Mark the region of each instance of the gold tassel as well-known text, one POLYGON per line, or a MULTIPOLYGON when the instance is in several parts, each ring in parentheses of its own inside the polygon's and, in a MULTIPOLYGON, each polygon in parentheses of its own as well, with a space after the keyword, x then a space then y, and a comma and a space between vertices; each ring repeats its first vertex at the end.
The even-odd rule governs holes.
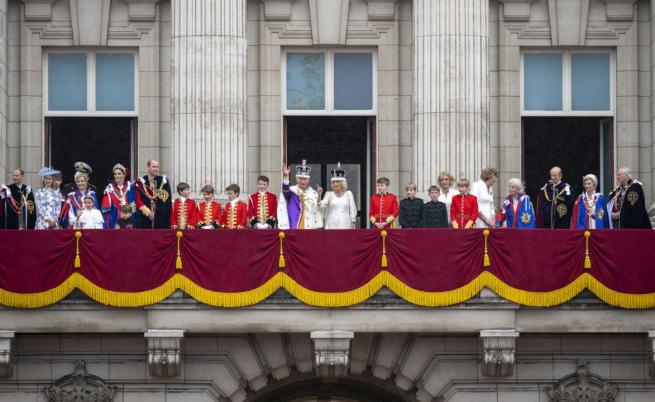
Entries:
POLYGON ((589 237, 591 236, 591 232, 590 231, 586 231, 584 232, 585 240, 585 247, 586 247, 585 251, 585 255, 584 268, 586 269, 590 269, 591 267, 591 261, 589 253, 589 237))
POLYGON ((492 264, 490 264, 490 259, 488 253, 488 237, 490 233, 491 232, 487 229, 486 228, 483 232, 484 240, 484 254, 483 265, 484 267, 488 267, 492 264))
POLYGON ((182 261, 181 257, 180 248, 181 239, 183 236, 183 232, 181 231, 177 231, 176 235, 177 239, 177 250, 176 265, 176 269, 181 271, 182 267, 182 261))
POLYGON ((79 242, 82 235, 81 231, 77 231, 75 232, 76 244, 76 253, 74 263, 74 268, 79 268, 81 267, 81 263, 79 249, 79 242))
POLYGON ((386 238, 388 234, 389 233, 385 230, 381 230, 380 234, 382 238, 382 248, 381 267, 383 268, 387 268, 388 266, 388 261, 386 253, 386 238))
POLYGON ((278 267, 282 269, 286 267, 286 263, 283 250, 283 240, 285 237, 285 233, 281 231, 277 234, 280 240, 280 251, 278 267))

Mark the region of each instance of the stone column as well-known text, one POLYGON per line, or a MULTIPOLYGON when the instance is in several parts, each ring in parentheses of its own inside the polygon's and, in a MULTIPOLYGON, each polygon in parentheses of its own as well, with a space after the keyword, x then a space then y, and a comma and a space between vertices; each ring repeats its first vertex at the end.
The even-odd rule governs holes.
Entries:
POLYGON ((438 171, 449 170, 455 177, 464 176, 477 181, 481 169, 488 163, 489 148, 488 43, 488 0, 414 0, 413 19, 414 39, 414 165, 416 182, 421 192, 426 191, 430 184, 436 184, 438 171))
POLYGON ((246 0, 172 0, 172 77, 171 104, 173 179, 175 183, 182 181, 188 182, 196 195, 204 184, 214 184, 219 195, 229 183, 236 183, 246 190, 246 120, 247 100, 246 79, 247 57, 246 18, 246 0))
POLYGON ((8 55, 8 0, 0 0, 0 177, 7 178, 7 173, 10 168, 7 166, 8 126, 7 122, 8 112, 8 70, 8 55))

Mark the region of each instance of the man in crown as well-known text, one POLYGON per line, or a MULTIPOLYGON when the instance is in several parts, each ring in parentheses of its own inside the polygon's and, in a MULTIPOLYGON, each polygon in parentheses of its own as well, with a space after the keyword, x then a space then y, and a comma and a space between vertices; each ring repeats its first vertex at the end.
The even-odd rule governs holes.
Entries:
POLYGON ((289 178, 290 169, 285 163, 282 167, 283 180, 282 185, 282 191, 279 198, 278 209, 278 227, 281 229, 317 229, 323 227, 323 220, 320 206, 320 202, 323 189, 317 185, 316 189, 310 188, 310 177, 311 167, 307 165, 304 159, 301 165, 296 166, 296 185, 291 186, 289 178))
POLYGON ((150 159, 147 163, 148 174, 135 180, 136 196, 136 204, 138 211, 137 216, 138 227, 142 229, 150 228, 157 229, 165 229, 170 228, 170 218, 172 206, 171 191, 171 186, 166 176, 159 176, 159 161, 150 159))
POLYGON ((251 194, 248 201, 248 219, 252 228, 261 229, 270 229, 275 227, 277 222, 277 197, 272 193, 268 191, 269 183, 269 178, 263 175, 258 177, 257 188, 258 186, 258 192, 251 194))

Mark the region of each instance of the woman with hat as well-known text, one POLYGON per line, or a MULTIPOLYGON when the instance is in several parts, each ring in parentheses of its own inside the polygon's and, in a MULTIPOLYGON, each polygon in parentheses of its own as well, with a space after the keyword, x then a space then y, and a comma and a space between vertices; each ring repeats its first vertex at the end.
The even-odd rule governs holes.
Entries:
POLYGON ((136 195, 134 186, 126 177, 127 172, 125 167, 118 162, 113 168, 114 181, 110 182, 105 189, 101 207, 102 212, 106 228, 112 229, 116 227, 122 206, 130 205, 134 214, 136 208, 135 199, 136 195))
POLYGON ((35 194, 35 203, 37 212, 36 225, 35 229, 39 230, 50 229, 55 229, 58 227, 57 223, 61 207, 61 194, 54 184, 54 176, 61 173, 51 167, 44 167, 38 172, 38 176, 42 177, 42 187, 35 194))
POLYGON ((332 191, 328 191, 321 202, 321 208, 324 212, 325 218, 325 229, 354 229, 356 225, 357 209, 352 192, 347 190, 346 171, 342 169, 339 162, 337 168, 331 171, 331 185, 332 191))

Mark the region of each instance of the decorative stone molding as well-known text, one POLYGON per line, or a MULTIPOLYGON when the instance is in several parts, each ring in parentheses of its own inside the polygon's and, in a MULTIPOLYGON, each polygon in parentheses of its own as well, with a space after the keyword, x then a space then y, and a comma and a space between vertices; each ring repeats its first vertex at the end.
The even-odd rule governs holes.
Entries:
POLYGON ((108 33, 111 0, 69 0, 69 4, 71 17, 71 22, 73 33, 73 41, 75 46, 106 46, 108 33))
POLYGON ((24 12, 25 20, 30 21, 50 21, 52 18, 52 4, 57 0, 21 0, 24 4, 24 12))
POLYGON ((13 370, 12 357, 12 342, 15 335, 15 331, 0 331, 0 377, 7 377, 11 375, 13 370))
POLYGON ((548 0, 549 16, 550 22, 552 46, 583 46, 585 43, 589 5, 589 0, 548 0))
POLYGON ((500 0, 501 3, 503 3, 503 15, 505 21, 521 21, 526 22, 530 20, 531 4, 536 0, 500 0))
POLYGON ((159 2, 159 0, 124 0, 128 5, 128 17, 130 21, 147 21, 152 22, 156 20, 156 6, 159 2))
POLYGON ((309 0, 309 5, 313 44, 318 45, 345 45, 346 39, 349 11, 350 0, 333 0, 328 2, 319 0, 309 0))
POLYGON ((285 21, 290 19, 291 15, 291 7, 294 0, 262 0, 264 7, 264 16, 266 21, 278 20, 285 21))
POLYGON ((100 377, 87 373, 86 362, 82 360, 77 362, 74 370, 72 374, 65 375, 56 381, 49 387, 43 389, 49 402, 112 402, 118 388, 110 386, 100 377))
POLYGON ((579 361, 576 372, 564 377, 558 381, 555 386, 547 389, 550 402, 615 402, 618 392, 618 388, 603 378, 589 372, 586 361, 579 361))
POLYGON ((514 330, 484 330, 479 333, 484 347, 482 366, 482 371, 483 375, 493 377, 504 377, 512 375, 515 362, 516 339, 519 335, 519 332, 514 330))
POLYGON ((371 20, 384 20, 382 21, 394 20, 395 16, 395 7, 397 0, 368 0, 368 19, 371 20))
POLYGON ((650 340, 651 340, 651 348, 649 362, 649 368, 650 374, 651 376, 655 376, 655 330, 651 331, 648 331, 648 335, 650 340))
POLYGON ((351 342, 354 337, 354 332, 344 331, 311 331, 311 337, 314 346, 315 368, 317 374, 325 377, 340 376, 345 375, 348 371, 350 360, 350 346, 351 342))
POLYGON ((602 0, 606 3, 607 21, 632 21, 634 18, 634 5, 638 0, 602 0))
POLYGON ((148 356, 148 363, 149 371, 152 376, 163 377, 173 377, 179 375, 181 359, 181 344, 184 337, 184 330, 149 330, 144 333, 147 340, 148 356))

